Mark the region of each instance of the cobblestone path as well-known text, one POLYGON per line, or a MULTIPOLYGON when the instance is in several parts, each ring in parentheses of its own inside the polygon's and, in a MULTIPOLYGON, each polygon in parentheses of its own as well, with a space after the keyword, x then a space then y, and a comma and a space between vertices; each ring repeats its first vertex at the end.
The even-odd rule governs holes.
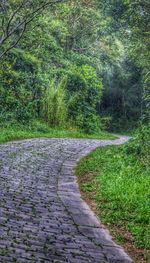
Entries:
POLYGON ((76 179, 72 174, 72 170, 79 159, 97 147, 113 144, 120 144, 125 142, 128 139, 124 137, 115 141, 82 140, 76 139, 35 139, 8 143, 0 146, 0 263, 10 263, 14 262, 21 263, 46 263, 55 262, 59 263, 63 262, 67 263, 101 263, 108 262, 113 263, 125 262, 130 263, 132 261, 123 250, 112 241, 110 235, 103 227, 84 201, 81 199, 76 179))

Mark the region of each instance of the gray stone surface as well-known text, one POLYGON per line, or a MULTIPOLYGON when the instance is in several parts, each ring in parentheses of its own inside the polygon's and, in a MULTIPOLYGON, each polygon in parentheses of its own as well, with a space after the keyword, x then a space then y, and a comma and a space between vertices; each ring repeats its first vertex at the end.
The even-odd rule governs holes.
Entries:
POLYGON ((21 263, 49 263, 47 262, 68 263, 116 263, 122 262, 130 263, 132 261, 120 246, 116 245, 112 240, 110 235, 87 205, 81 198, 76 179, 73 175, 72 171, 79 159, 84 156, 97 147, 102 147, 106 145, 121 144, 127 141, 127 137, 122 137, 115 141, 106 141, 75 139, 34 139, 8 143, 0 146, 0 263, 10 263, 14 262, 21 263))

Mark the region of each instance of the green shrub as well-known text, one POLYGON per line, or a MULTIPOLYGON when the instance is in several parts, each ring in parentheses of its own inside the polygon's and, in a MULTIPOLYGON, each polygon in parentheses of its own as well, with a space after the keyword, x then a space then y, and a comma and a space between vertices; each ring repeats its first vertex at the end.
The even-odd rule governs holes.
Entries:
POLYGON ((124 147, 124 151, 128 154, 131 154, 140 159, 144 165, 145 167, 149 166, 150 154, 150 124, 146 125, 141 125, 141 126, 137 131, 134 138, 124 147))
POLYGON ((84 132, 88 134, 92 134, 100 132, 101 125, 100 118, 99 116, 91 112, 87 112, 86 114, 81 114, 77 115, 76 120, 76 121, 75 125, 80 127, 80 128, 85 131, 84 132))
POLYGON ((67 85, 68 95, 69 93, 68 105, 68 109, 69 117, 73 122, 76 126, 83 130, 87 133, 95 133, 99 131, 100 129, 100 120, 98 116, 96 111, 96 107, 100 99, 102 91, 102 84, 101 79, 97 76, 96 71, 93 67, 86 65, 82 65, 84 66, 71 68, 71 69, 68 73, 67 85))
POLYGON ((45 82, 41 80, 40 71, 40 63, 37 58, 29 53, 18 48, 12 50, 9 56, 6 57, 6 59, 1 61, 0 76, 0 112, 5 112, 8 118, 9 113, 13 113, 13 117, 19 122, 25 123, 36 117, 38 117, 39 113, 39 103, 41 99, 42 95, 42 86, 41 82, 45 82))
POLYGON ((104 116, 102 117, 101 118, 101 126, 103 130, 108 130, 106 131, 110 130, 110 124, 112 120, 112 117, 110 116, 104 116))

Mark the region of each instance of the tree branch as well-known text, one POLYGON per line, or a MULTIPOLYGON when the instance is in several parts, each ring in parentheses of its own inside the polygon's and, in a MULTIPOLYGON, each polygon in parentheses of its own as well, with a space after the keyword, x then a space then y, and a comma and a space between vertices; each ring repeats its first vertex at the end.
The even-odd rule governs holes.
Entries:
POLYGON ((38 16, 40 11, 45 9, 47 6, 51 6, 55 4, 61 3, 66 1, 68 0, 56 0, 52 2, 53 1, 48 1, 40 6, 36 8, 36 9, 24 16, 20 22, 10 30, 11 24, 14 18, 18 13, 24 5, 25 4, 25 0, 23 0, 16 10, 13 13, 9 19, 9 20, 5 29, 4 28, 4 21, 2 21, 3 23, 3 33, 0 39, 0 47, 2 47, 5 42, 12 36, 14 35, 17 30, 23 26, 23 30, 22 30, 20 35, 15 44, 10 45, 10 47, 5 50, 0 56, 0 58, 15 46, 21 39, 23 35, 26 30, 27 26, 34 18, 38 16))
POLYGON ((16 10, 13 12, 7 24, 6 29, 6 33, 8 34, 11 23, 15 16, 20 10, 23 6, 25 2, 25 0, 23 0, 16 10))
POLYGON ((1 58, 9 51, 17 45, 22 37, 26 29, 26 24, 24 24, 24 26, 22 30, 20 35, 16 41, 16 42, 11 45, 10 44, 10 48, 9 46, 1 55, 0 53, 0 58, 1 58))

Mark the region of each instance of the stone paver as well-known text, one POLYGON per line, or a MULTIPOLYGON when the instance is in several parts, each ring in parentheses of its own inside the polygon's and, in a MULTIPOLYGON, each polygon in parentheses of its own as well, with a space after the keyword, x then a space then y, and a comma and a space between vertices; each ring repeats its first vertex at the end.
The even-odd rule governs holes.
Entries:
POLYGON ((108 141, 69 139, 35 139, 8 143, 0 146, 0 263, 10 263, 14 262, 21 263, 65 263, 115 263, 119 262, 130 263, 132 261, 122 249, 113 242, 108 232, 102 225, 88 206, 81 198, 76 179, 73 175, 72 171, 78 160, 97 147, 101 147, 109 144, 119 144, 124 143, 127 139, 125 136, 115 141, 108 141))

